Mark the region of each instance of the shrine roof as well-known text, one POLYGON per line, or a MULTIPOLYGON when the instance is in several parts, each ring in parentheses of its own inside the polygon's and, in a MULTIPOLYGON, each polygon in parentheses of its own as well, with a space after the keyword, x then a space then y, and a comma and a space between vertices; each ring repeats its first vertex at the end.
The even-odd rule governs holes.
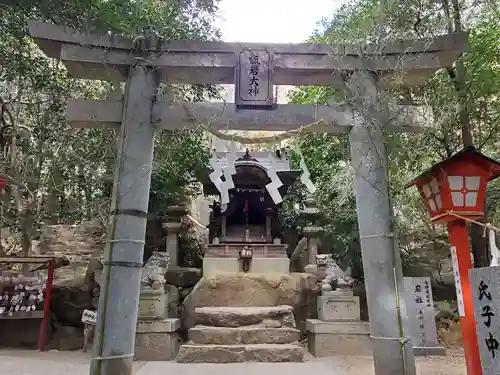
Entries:
MULTIPOLYGON (((237 158, 235 162, 235 166, 259 166, 267 170, 273 162, 276 170, 277 171, 292 171, 290 162, 283 153, 280 158, 275 152, 263 151, 265 152, 251 152, 247 151, 243 152, 236 152, 237 158)), ((221 168, 227 167, 228 163, 227 155, 230 153, 226 152, 221 152, 215 151, 214 153, 219 160, 219 164, 221 168)))
MULTIPOLYGON (((279 190, 282 195, 285 195, 288 189, 302 173, 301 170, 295 170, 291 169, 290 161, 282 154, 280 158, 275 152, 252 152, 251 154, 248 152, 236 152, 237 159, 234 163, 237 173, 233 178, 236 189, 246 185, 255 185, 257 189, 265 189, 265 185, 270 181, 267 172, 273 162, 277 174, 284 185, 279 190)), ((219 192, 215 186, 210 180, 208 174, 201 179, 203 186, 204 195, 218 195, 219 192)), ((228 163, 227 156, 229 152, 214 152, 219 159, 218 164, 221 168, 227 167, 228 163)))
MULTIPOLYGON (((302 171, 298 170, 293 170, 289 171, 278 171, 277 174, 284 185, 278 189, 282 196, 286 195, 288 190, 294 183, 297 178, 301 175, 302 171)), ((220 194, 216 187, 211 181, 208 180, 203 182, 203 191, 205 195, 218 195, 220 194)), ((238 183, 236 180, 235 184, 235 188, 238 189, 238 183)), ((271 180, 265 182, 266 185, 271 180)), ((265 191, 264 187, 261 188, 265 191)), ((238 172, 238 166, 237 169, 238 172)))

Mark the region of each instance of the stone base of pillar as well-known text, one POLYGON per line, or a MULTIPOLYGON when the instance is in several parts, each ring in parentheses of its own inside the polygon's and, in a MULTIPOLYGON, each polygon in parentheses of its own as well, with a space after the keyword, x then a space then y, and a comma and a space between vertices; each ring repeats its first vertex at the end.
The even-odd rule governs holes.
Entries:
POLYGON ((446 349, 443 347, 438 346, 436 347, 414 347, 413 350, 415 356, 446 356, 446 349))
POLYGON ((163 288, 156 290, 155 289, 149 290, 141 290, 140 294, 139 303, 139 310, 138 319, 161 319, 165 318, 165 307, 167 303, 167 299, 163 288))

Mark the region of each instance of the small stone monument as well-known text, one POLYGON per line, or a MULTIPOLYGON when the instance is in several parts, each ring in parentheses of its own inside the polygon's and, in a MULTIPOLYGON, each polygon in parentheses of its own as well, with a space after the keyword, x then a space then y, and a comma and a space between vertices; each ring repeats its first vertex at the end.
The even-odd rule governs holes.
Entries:
POLYGON ((135 354, 134 359, 140 361, 149 361, 172 360, 177 354, 179 346, 179 340, 178 331, 180 327, 180 319, 176 318, 169 318, 165 319, 167 306, 165 291, 165 274, 168 264, 168 253, 154 252, 142 269, 138 320, 137 325, 135 345, 135 354))
POLYGON ((437 335, 435 320, 435 313, 432 294, 430 277, 403 277, 405 293, 404 294, 408 314, 409 334, 412 339, 415 355, 446 355, 445 348, 439 345, 437 335))
POLYGON ((473 302, 477 336, 483 375, 498 375, 500 367, 500 266, 477 268, 469 270, 469 276, 473 302))
POLYGON ((342 271, 338 266, 331 255, 316 255, 316 262, 318 273, 322 279, 321 284, 322 295, 317 300, 318 319, 308 319, 306 323, 307 327, 309 352, 316 357, 357 354, 372 354, 371 346, 369 324, 360 320, 360 312, 359 297, 353 295, 352 289, 354 281, 350 275, 350 270, 342 271))

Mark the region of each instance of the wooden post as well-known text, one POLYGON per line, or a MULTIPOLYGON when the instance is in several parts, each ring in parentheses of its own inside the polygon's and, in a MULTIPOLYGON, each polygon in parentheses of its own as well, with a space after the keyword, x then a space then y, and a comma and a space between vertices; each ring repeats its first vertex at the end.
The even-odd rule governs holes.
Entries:
POLYGON ((469 278, 469 270, 472 266, 467 223, 463 220, 455 220, 448 223, 449 242, 452 253, 453 268, 457 292, 457 298, 463 341, 467 370, 467 375, 482 375, 482 371, 478 343, 474 313, 472 294, 469 278))
POLYGON ((44 351, 46 343, 47 330, 51 321, 51 313, 50 308, 52 291, 53 285, 53 281, 55 269, 55 259, 51 259, 48 263, 49 267, 46 285, 46 292, 44 298, 44 302, 43 319, 41 324, 39 338, 38 347, 39 351, 44 351))
POLYGON ((272 225, 273 215, 273 211, 271 208, 267 208, 266 210, 266 214, 265 221, 266 219, 265 232, 265 238, 266 242, 272 243, 273 240, 272 235, 272 225))

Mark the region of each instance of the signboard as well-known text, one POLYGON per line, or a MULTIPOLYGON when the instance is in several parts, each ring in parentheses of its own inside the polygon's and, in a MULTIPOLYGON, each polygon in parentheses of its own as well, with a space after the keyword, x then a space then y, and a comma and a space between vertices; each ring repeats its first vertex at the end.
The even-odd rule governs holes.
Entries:
POLYGON ((500 267, 484 267, 484 268, 469 269, 469 275, 474 309, 474 313, 482 371, 482 375, 498 375, 500 367, 500 267))
POLYGON ((463 295, 461 282, 460 275, 458 260, 456 248, 455 246, 451 246, 450 250, 451 252, 451 257, 454 277, 457 296, 457 302, 459 315, 462 317, 465 317, 465 312, 463 295))
POLYGON ((439 346, 437 336, 435 321, 435 313, 432 295, 430 277, 404 277, 405 300, 407 306, 409 329, 409 333, 413 341, 414 347, 423 348, 430 347, 434 348, 439 346))
POLYGON ((268 109, 274 107, 272 75, 272 57, 271 53, 265 50, 258 50, 244 49, 239 53, 235 70, 235 103, 237 108, 246 109, 268 109))

